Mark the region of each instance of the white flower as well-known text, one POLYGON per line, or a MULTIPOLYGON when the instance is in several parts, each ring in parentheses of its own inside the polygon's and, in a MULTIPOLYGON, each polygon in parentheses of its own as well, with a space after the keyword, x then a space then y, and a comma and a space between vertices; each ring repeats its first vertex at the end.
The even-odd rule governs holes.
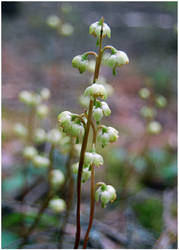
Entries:
POLYGON ((109 116, 111 113, 111 111, 107 103, 105 102, 101 102, 101 107, 105 116, 109 116))
POLYGON ((103 110, 100 108, 99 107, 97 108, 94 107, 93 110, 93 116, 96 121, 100 121, 102 119, 103 115, 103 110))
POLYGON ((47 134, 47 141, 52 144, 55 145, 59 144, 62 137, 62 136, 61 132, 57 129, 54 129, 50 130, 47 134))
POLYGON ((60 29, 61 34, 65 36, 69 36, 73 34, 74 29, 72 25, 68 23, 63 24, 61 27, 61 31, 60 29))
POLYGON ((23 153, 23 157, 28 160, 33 160, 36 155, 38 154, 37 150, 33 147, 32 146, 28 146, 24 148, 23 153))
POLYGON ((17 123, 16 125, 15 123, 14 130, 14 131, 16 135, 22 137, 26 137, 27 135, 27 128, 23 125, 21 123, 17 123))
POLYGON ((84 164, 87 166, 93 165, 97 167, 98 167, 104 163, 103 158, 101 155, 94 152, 87 152, 85 153, 85 157, 84 164))
POLYGON ((47 105, 43 104, 39 104, 41 105, 37 106, 37 115, 40 116, 38 117, 42 119, 46 117, 48 113, 48 109, 47 105))
POLYGON ((99 129, 98 132, 97 138, 100 143, 101 141, 101 143, 103 147, 107 145, 108 143, 112 143, 116 141, 118 138, 119 137, 118 132, 115 128, 109 127, 107 127, 103 125, 102 128, 99 129))
POLYGON ((50 15, 47 19, 47 24, 52 28, 57 28, 60 24, 61 26, 61 21, 59 17, 55 15, 50 15))
POLYGON ((45 88, 43 88, 40 93, 42 100, 46 100, 50 98, 51 94, 49 89, 45 88))
POLYGON ((147 99, 150 95, 151 94, 149 89, 147 88, 142 88, 141 90, 140 88, 139 95, 140 97, 144 99, 147 99))
MULTIPOLYGON (((97 21, 99 22, 96 22, 90 25, 89 29, 89 33, 94 36, 98 38, 100 38, 101 30, 102 26, 101 28, 101 21, 97 21)), ((104 37, 108 36, 110 39, 111 35, 111 31, 109 26, 105 23, 103 23, 103 32, 102 37, 104 37)))
POLYGON ((33 97, 31 92, 27 91, 21 91, 19 95, 19 100, 27 105, 31 106, 33 102, 33 97))
POLYGON ((48 167, 50 163, 49 159, 43 156, 37 155, 33 158, 33 164, 37 167, 48 167))
POLYGON ((102 99, 106 99, 107 97, 107 93, 105 88, 102 84, 96 83, 92 84, 91 86, 87 87, 84 93, 84 96, 87 96, 96 98, 100 97, 102 99))
POLYGON ((57 188, 63 184, 65 180, 64 174, 62 173, 63 172, 57 169, 55 169, 51 171, 51 179, 53 187, 57 188))
MULTIPOLYGON (((91 171, 89 170, 89 166, 85 166, 84 164, 82 172, 82 181, 83 183, 87 181, 90 177, 91 175, 91 171)), ((78 173, 79 163, 78 161, 76 164, 75 162, 72 166, 72 170, 74 174, 77 174, 78 173)))
POLYGON ((102 207, 105 207, 107 203, 111 202, 112 203, 116 198, 116 190, 112 187, 114 186, 103 184, 102 183, 101 187, 98 188, 95 194, 95 198, 98 203, 99 199, 100 199, 102 203, 102 207))
POLYGON ((58 213, 62 212, 66 210, 66 204, 64 200, 59 198, 55 198, 51 200, 50 201, 49 206, 54 212, 58 213))
POLYGON ((152 118, 156 116, 157 112, 155 109, 145 106, 143 106, 140 110, 140 114, 145 118, 152 118))
POLYGON ((160 108, 164 108, 165 107, 167 103, 167 99, 163 96, 159 95, 158 98, 157 96, 155 101, 158 107, 160 108))
POLYGON ((44 143, 46 140, 46 133, 44 129, 41 128, 37 128, 39 129, 36 129, 34 137, 35 142, 38 144, 44 143))
POLYGON ((147 129, 147 131, 151 134, 152 134, 156 135, 160 133, 162 129, 162 127, 160 123, 156 121, 153 121, 149 123, 147 129))
POLYGON ((118 50, 120 51, 118 51, 114 54, 110 55, 107 59, 106 57, 106 61, 107 65, 113 68, 117 67, 118 66, 120 67, 121 66, 129 63, 129 59, 126 53, 122 51, 118 50))

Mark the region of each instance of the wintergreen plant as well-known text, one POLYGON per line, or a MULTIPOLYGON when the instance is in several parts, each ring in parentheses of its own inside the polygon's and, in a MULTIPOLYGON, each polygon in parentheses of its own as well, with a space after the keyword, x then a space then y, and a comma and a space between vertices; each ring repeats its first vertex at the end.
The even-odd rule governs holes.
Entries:
MULTIPOLYGON (((78 69, 81 74, 88 70, 92 72, 94 69, 94 75, 92 80, 80 98, 80 102, 88 109, 81 114, 75 114, 68 111, 61 112, 58 116, 59 125, 63 131, 68 136, 72 136, 76 138, 76 141, 82 143, 79 162, 76 163, 72 166, 74 173, 78 173, 77 182, 77 203, 76 226, 76 236, 74 248, 78 248, 80 240, 80 234, 81 230, 80 219, 81 189, 81 182, 86 182, 91 176, 91 196, 90 215, 88 228, 84 240, 83 248, 87 247, 89 233, 91 229, 94 215, 95 201, 95 167, 100 167, 104 163, 103 158, 100 154, 96 152, 96 142, 99 141, 102 147, 106 146, 107 144, 115 142, 118 138, 118 131, 114 128, 105 126, 100 124, 103 116, 109 116, 111 112, 110 108, 107 103, 102 100, 106 100, 111 93, 112 88, 107 88, 99 75, 101 63, 113 68, 113 74, 116 74, 116 68, 129 63, 128 57, 126 53, 118 50, 111 46, 102 47, 102 40, 106 37, 111 38, 111 31, 109 26, 105 23, 103 17, 100 20, 92 24, 89 29, 89 33, 97 38, 98 53, 91 51, 86 52, 80 55, 75 56, 72 61, 72 66, 78 69), (91 149, 87 152, 86 150, 89 143, 89 131, 92 127, 93 135, 91 149), (89 56, 95 56, 95 63, 89 60, 89 56), (105 55, 107 49, 111 52, 105 55)), ((96 199, 97 201, 101 200, 103 208, 110 202, 113 202, 116 198, 116 190, 111 186, 103 183, 96 192, 96 199)))

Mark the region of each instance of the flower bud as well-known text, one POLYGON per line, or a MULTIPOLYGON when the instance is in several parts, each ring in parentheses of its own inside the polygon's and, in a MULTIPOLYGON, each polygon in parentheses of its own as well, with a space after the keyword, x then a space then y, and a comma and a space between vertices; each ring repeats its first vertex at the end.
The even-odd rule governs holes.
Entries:
POLYGON ((50 200, 49 206, 55 213, 59 213, 65 211, 66 209, 66 204, 64 200, 59 198, 52 198, 54 199, 50 200))
POLYGON ((55 169, 51 171, 51 181, 54 188, 57 188, 63 184, 65 180, 64 174, 62 173, 63 172, 57 169, 55 169))
POLYGON ((88 65, 88 61, 86 56, 82 55, 77 55, 79 56, 75 56, 72 60, 72 65, 73 67, 78 69, 80 73, 82 73, 86 71, 88 65))
POLYGON ((69 36, 73 34, 74 30, 73 26, 71 24, 67 23, 66 23, 62 25, 60 31, 60 33, 64 36, 69 36))
MULTIPOLYGON (((90 177, 91 175, 91 171, 90 171, 88 166, 87 168, 84 164, 82 174, 82 181, 83 183, 87 181, 90 177)), ((76 164, 75 162, 72 166, 72 170, 74 174, 77 174, 78 173, 79 163, 78 161, 76 164)))
MULTIPOLYGON (((100 38, 100 37, 102 26, 101 20, 99 21, 94 23, 90 25, 89 29, 89 33, 94 36, 98 38, 100 38)), ((107 36, 109 37, 107 38, 111 38, 111 31, 109 26, 105 23, 103 23, 103 32, 102 36, 103 38, 107 36)))
POLYGON ((108 57, 109 58, 106 58, 107 65, 110 67, 114 68, 118 66, 120 67, 121 66, 129 63, 129 59, 126 53, 122 51, 119 50, 118 52, 116 49, 116 52, 108 57))
POLYGON ((84 165, 88 166, 93 165, 97 167, 101 166, 102 164, 103 166, 104 160, 103 162, 103 157, 101 155, 94 152, 86 152, 85 155, 84 165))
POLYGON ((119 137, 118 132, 115 128, 112 127, 108 127, 109 141, 111 143, 115 142, 118 138, 119 137))
POLYGON ((155 117, 157 112, 156 111, 155 109, 145 106, 143 106, 140 111, 140 114, 145 118, 151 118, 155 117))
POLYGON ((91 86, 87 87, 84 93, 84 96, 88 96, 96 98, 100 97, 102 99, 106 99, 107 97, 107 93, 105 88, 102 84, 96 83, 92 84, 91 86))
POLYGON ((40 144, 45 142, 46 140, 46 133, 44 129, 40 128, 38 128, 38 130, 37 128, 35 132, 34 139, 35 143, 40 144))
POLYGON ((23 157, 28 160, 33 160, 35 156, 36 156, 38 152, 37 151, 34 147, 30 146, 28 146, 24 148, 23 153, 23 157))
POLYGON ((156 135, 160 133, 162 129, 162 127, 160 123, 156 121, 153 121, 149 123, 147 129, 147 131, 151 134, 156 135))
POLYGON ((116 192, 116 190, 110 185, 102 184, 101 187, 98 188, 95 194, 95 199, 98 203, 99 199, 100 199, 102 203, 102 207, 106 207, 106 204, 110 202, 112 203, 116 198, 117 197, 116 192))
POLYGON ((72 127, 70 133, 72 136, 76 136, 80 138, 83 136, 85 131, 83 125, 73 122, 72 123, 72 127))
POLYGON ((43 156, 37 155, 33 158, 33 164, 37 167, 48 167, 50 163, 49 159, 43 156))
POLYGON ((144 99, 145 99, 149 98, 150 94, 150 90, 147 88, 142 88, 141 90, 140 88, 139 95, 140 97, 144 99))
POLYGON ((50 98, 51 94, 49 89, 45 88, 43 88, 40 93, 42 100, 48 100, 50 98))
POLYGON ((100 143, 101 141, 102 147, 103 147, 107 145, 108 143, 112 143, 116 141, 118 138, 119 137, 118 132, 117 130, 111 127, 107 127, 103 125, 101 129, 98 132, 97 138, 100 143))
POLYGON ((59 17, 55 15, 50 15, 47 19, 47 23, 49 27, 54 28, 56 28, 61 25, 61 21, 59 17))
POLYGON ((167 103, 167 99, 165 97, 160 95, 160 96, 157 97, 155 101, 158 107, 160 108, 164 108, 165 107, 167 103))
POLYGON ((46 117, 48 113, 48 109, 47 105, 43 104, 40 104, 37 108, 37 113, 38 117, 42 119, 46 117))
POLYGON ((100 108, 95 108, 94 106, 93 111, 93 116, 96 121, 100 121, 102 119, 103 115, 103 110, 100 108))
POLYGON ((53 129, 49 131, 47 135, 47 141, 52 144, 54 145, 58 145, 59 144, 62 137, 62 136, 61 132, 57 129, 53 129))
POLYGON ((27 135, 27 128, 23 125, 21 123, 17 123, 16 125, 15 123, 14 130, 15 134, 20 137, 26 137, 27 135))

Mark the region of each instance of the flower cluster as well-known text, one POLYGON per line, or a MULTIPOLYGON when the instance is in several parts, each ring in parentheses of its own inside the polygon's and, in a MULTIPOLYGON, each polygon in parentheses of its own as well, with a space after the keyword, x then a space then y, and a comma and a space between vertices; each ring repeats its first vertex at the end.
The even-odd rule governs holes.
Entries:
POLYGON ((98 21, 90 25, 89 29, 89 33, 94 36, 98 38, 99 39, 101 34, 102 26, 103 24, 103 29, 102 36, 103 38, 107 36, 109 38, 111 38, 111 31, 109 26, 105 23, 102 24, 101 20, 99 21, 98 21))

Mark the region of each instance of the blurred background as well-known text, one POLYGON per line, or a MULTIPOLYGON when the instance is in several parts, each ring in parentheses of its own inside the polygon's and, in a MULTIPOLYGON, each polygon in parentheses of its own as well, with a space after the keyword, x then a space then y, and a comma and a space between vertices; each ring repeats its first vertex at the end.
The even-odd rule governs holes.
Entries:
MULTIPOLYGON (((2 248, 17 248, 20 236, 17 232, 21 229, 20 220, 20 211, 18 197, 24 185, 22 170, 24 163, 21 154, 24 144, 14 135, 13 128, 15 123, 26 121, 27 111, 18 99, 19 92, 23 90, 31 90, 39 92, 44 87, 49 88, 51 92, 51 98, 48 104, 51 111, 49 117, 42 122, 43 128, 47 130, 57 125, 57 115, 64 110, 79 113, 83 110, 78 99, 89 83, 92 73, 86 72, 81 75, 76 69, 72 68, 71 61, 73 57, 86 51, 93 50, 97 51, 95 38, 89 35, 89 25, 104 16, 105 22, 110 26, 112 34, 111 39, 104 39, 104 45, 111 45, 118 49, 125 51, 129 55, 130 64, 117 69, 117 76, 113 76, 111 69, 103 66, 100 73, 113 88, 113 95, 107 100, 112 112, 111 116, 105 119, 103 123, 118 129, 120 136, 118 142, 101 150, 104 157, 104 167, 96 170, 96 181, 105 181, 116 188, 118 196, 116 201, 104 209, 97 203, 96 208, 95 219, 88 248, 110 248, 114 249, 123 248, 177 248, 177 204, 176 200, 177 184, 177 50, 177 2, 42 2, 2 2, 2 158, 2 195, 3 217, 2 248), (167 101, 166 107, 157 110, 156 120, 160 123, 162 130, 155 135, 146 133, 146 120, 141 114, 141 108, 147 105, 147 101, 139 97, 139 89, 149 86, 155 96, 163 95, 167 101), (56 15, 66 25, 62 31, 48 17, 56 15)), ((36 229, 34 236, 27 248, 57 248, 54 233, 50 229, 58 226, 51 213, 48 220, 42 219, 40 224, 36 229)), ((64 248, 72 248, 74 239, 75 227, 74 215, 75 203, 66 230, 64 248)), ((89 182, 83 185, 82 201, 83 227, 87 225, 89 209, 89 182)), ((32 204, 38 205, 42 198, 43 192, 34 199, 34 190, 26 200, 30 212, 32 204)), ((56 151, 56 164, 63 169, 66 156, 56 151)), ((34 218, 31 213, 26 219, 26 224, 30 225, 34 218)), ((44 188, 36 186, 37 193, 44 188)), ((31 174, 35 179, 40 172, 31 174)), ((63 214, 56 217, 61 221, 63 214)))

